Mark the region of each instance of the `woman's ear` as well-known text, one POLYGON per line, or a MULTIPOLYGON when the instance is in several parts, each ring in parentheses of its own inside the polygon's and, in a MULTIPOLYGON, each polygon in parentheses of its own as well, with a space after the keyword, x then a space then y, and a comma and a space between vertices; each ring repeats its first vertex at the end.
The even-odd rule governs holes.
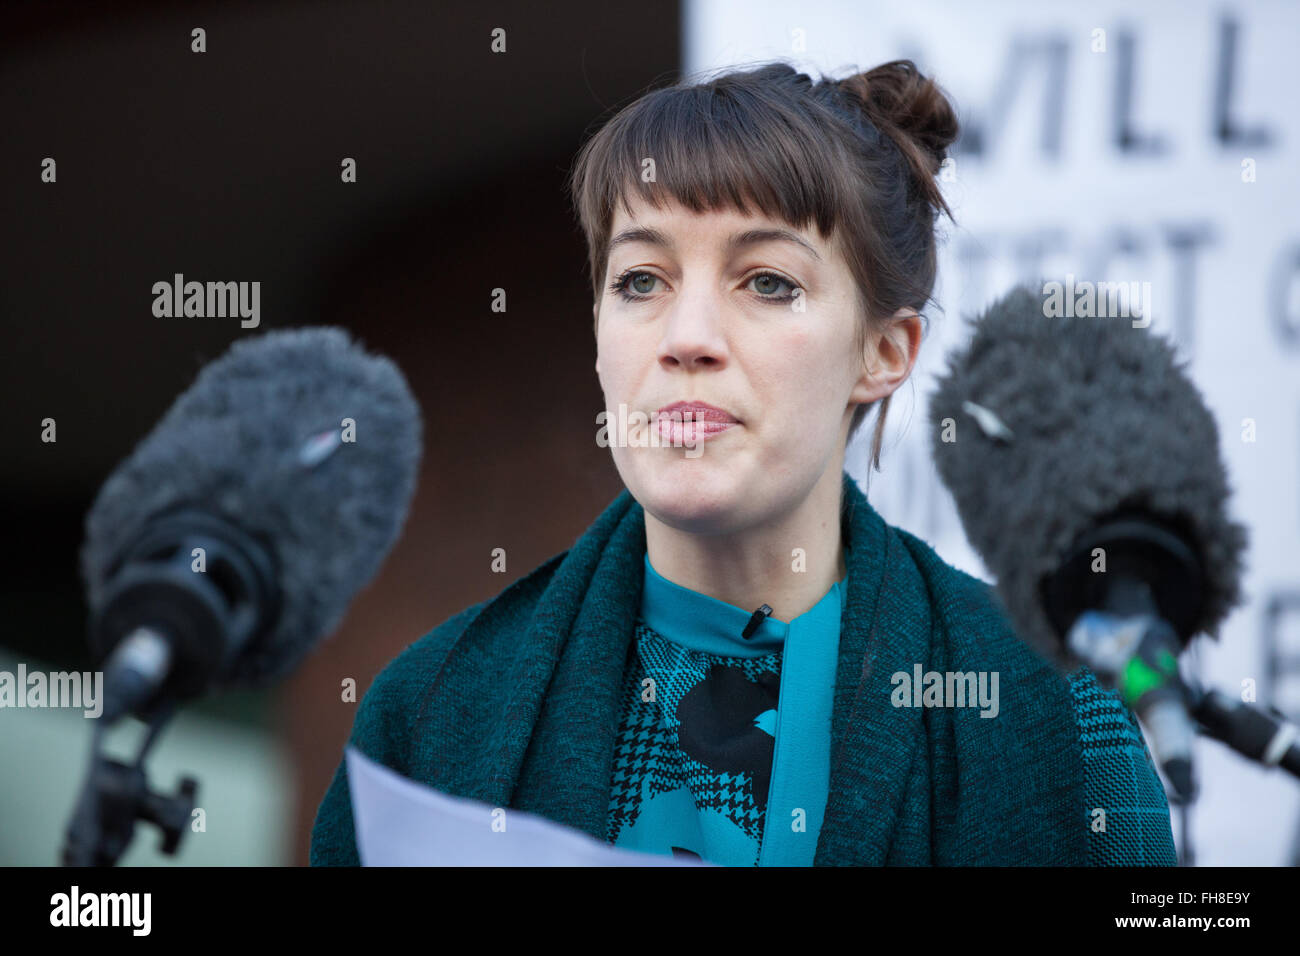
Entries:
POLYGON ((910 375, 918 354, 922 335, 921 319, 914 309, 903 307, 898 310, 883 329, 868 332, 864 348, 864 371, 851 396, 855 403, 870 404, 892 393, 910 375))

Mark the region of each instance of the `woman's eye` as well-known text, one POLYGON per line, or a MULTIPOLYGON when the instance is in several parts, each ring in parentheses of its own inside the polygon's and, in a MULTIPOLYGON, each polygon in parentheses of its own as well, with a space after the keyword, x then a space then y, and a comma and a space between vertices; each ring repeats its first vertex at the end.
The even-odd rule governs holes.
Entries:
POLYGON ((633 291, 639 294, 648 294, 653 290, 654 284, 657 278, 649 273, 642 272, 633 274, 631 278, 630 283, 633 291))
MULTIPOLYGON (((659 277, 649 272, 632 270, 619 275, 611 284, 609 289, 626 301, 634 301, 647 297, 653 292, 659 277)), ((794 290, 800 287, 776 273, 764 272, 753 277, 747 284, 762 298, 778 302, 787 302, 794 298, 794 290), (787 291, 781 292, 783 286, 787 291)))
POLYGON ((650 273, 642 271, 628 271, 617 276, 610 285, 610 291, 626 301, 635 301, 645 297, 650 292, 657 277, 650 273))
POLYGON ((750 280, 754 288, 761 296, 768 298, 788 299, 796 286, 791 282, 776 274, 770 273, 761 273, 750 280), (788 286, 791 292, 783 295, 773 295, 781 285, 788 286))

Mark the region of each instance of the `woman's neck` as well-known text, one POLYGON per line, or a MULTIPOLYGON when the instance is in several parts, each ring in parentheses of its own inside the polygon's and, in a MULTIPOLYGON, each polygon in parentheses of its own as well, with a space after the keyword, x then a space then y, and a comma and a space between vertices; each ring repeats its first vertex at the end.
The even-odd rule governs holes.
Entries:
POLYGON ((796 509, 767 523, 732 534, 702 535, 679 531, 645 512, 647 552, 651 567, 666 580, 752 612, 766 602, 777 620, 790 621, 813 608, 846 573, 842 548, 840 515, 842 475, 830 467, 812 491, 796 509))

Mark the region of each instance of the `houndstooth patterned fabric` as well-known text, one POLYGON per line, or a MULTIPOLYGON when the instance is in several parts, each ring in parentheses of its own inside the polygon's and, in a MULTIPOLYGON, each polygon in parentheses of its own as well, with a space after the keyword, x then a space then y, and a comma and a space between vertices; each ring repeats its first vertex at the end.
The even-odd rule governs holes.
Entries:
POLYGON ((1147 866, 1176 864, 1176 851, 1171 833, 1169 804, 1135 717, 1116 692, 1102 688, 1092 670, 1080 669, 1073 674, 1070 681, 1083 748, 1087 799, 1084 816, 1089 830, 1089 866, 1147 866), (1097 825, 1104 820, 1104 831, 1097 825))
POLYGON ((767 794, 765 785, 755 788, 755 773, 719 770, 692 757, 681 747, 679 709, 683 697, 702 683, 714 668, 737 668, 748 681, 779 681, 781 652, 751 659, 724 657, 684 648, 669 641, 639 620, 636 629, 636 659, 625 675, 623 692, 626 705, 615 751, 607 839, 613 844, 624 827, 635 824, 641 806, 647 776, 649 797, 687 787, 698 809, 722 812, 754 842, 755 863, 761 841, 767 794), (654 679, 654 701, 643 701, 644 679, 654 679))

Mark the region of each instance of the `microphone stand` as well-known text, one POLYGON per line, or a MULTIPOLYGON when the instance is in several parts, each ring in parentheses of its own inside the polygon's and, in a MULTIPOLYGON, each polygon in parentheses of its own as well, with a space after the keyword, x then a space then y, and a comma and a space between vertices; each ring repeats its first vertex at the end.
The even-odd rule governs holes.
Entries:
POLYGON ((1235 699, 1216 689, 1203 690, 1189 682, 1188 689, 1188 711, 1198 723, 1200 732, 1225 744, 1242 755, 1262 764, 1280 767, 1300 780, 1300 729, 1274 708, 1268 708, 1235 699))
POLYGON ((104 714, 95 722, 88 775, 66 831, 62 862, 68 866, 113 866, 132 840, 137 819, 162 829, 161 852, 174 856, 194 807, 198 781, 184 776, 174 796, 150 790, 143 762, 178 702, 191 699, 205 689, 213 674, 223 673, 278 614, 281 600, 272 553, 259 539, 220 517, 185 504, 154 518, 115 559, 90 618, 90 644, 103 661, 106 678, 104 714), (148 725, 147 735, 133 763, 110 759, 103 751, 105 729, 130 712, 148 725), (207 555, 202 574, 191 563, 195 549, 207 555))
MULTIPOLYGON (((1189 681, 1186 686, 1188 711, 1197 723, 1197 732, 1223 743, 1249 759, 1267 766, 1279 766, 1300 780, 1300 729, 1273 708, 1266 708, 1235 699, 1216 689, 1203 690, 1189 681)), ((1187 855, 1181 865, 1192 866, 1189 817, 1194 798, 1180 804, 1183 840, 1187 855)))
POLYGON ((169 855, 175 855, 193 809, 197 792, 197 781, 192 777, 182 777, 177 794, 169 796, 150 789, 143 764, 161 729, 174 713, 174 706, 168 705, 150 717, 146 736, 133 762, 128 764, 108 757, 103 751, 106 725, 97 721, 93 734, 89 770, 85 784, 67 828, 61 861, 63 866, 114 866, 133 838, 136 820, 144 820, 159 827, 163 835, 161 851, 169 855))

